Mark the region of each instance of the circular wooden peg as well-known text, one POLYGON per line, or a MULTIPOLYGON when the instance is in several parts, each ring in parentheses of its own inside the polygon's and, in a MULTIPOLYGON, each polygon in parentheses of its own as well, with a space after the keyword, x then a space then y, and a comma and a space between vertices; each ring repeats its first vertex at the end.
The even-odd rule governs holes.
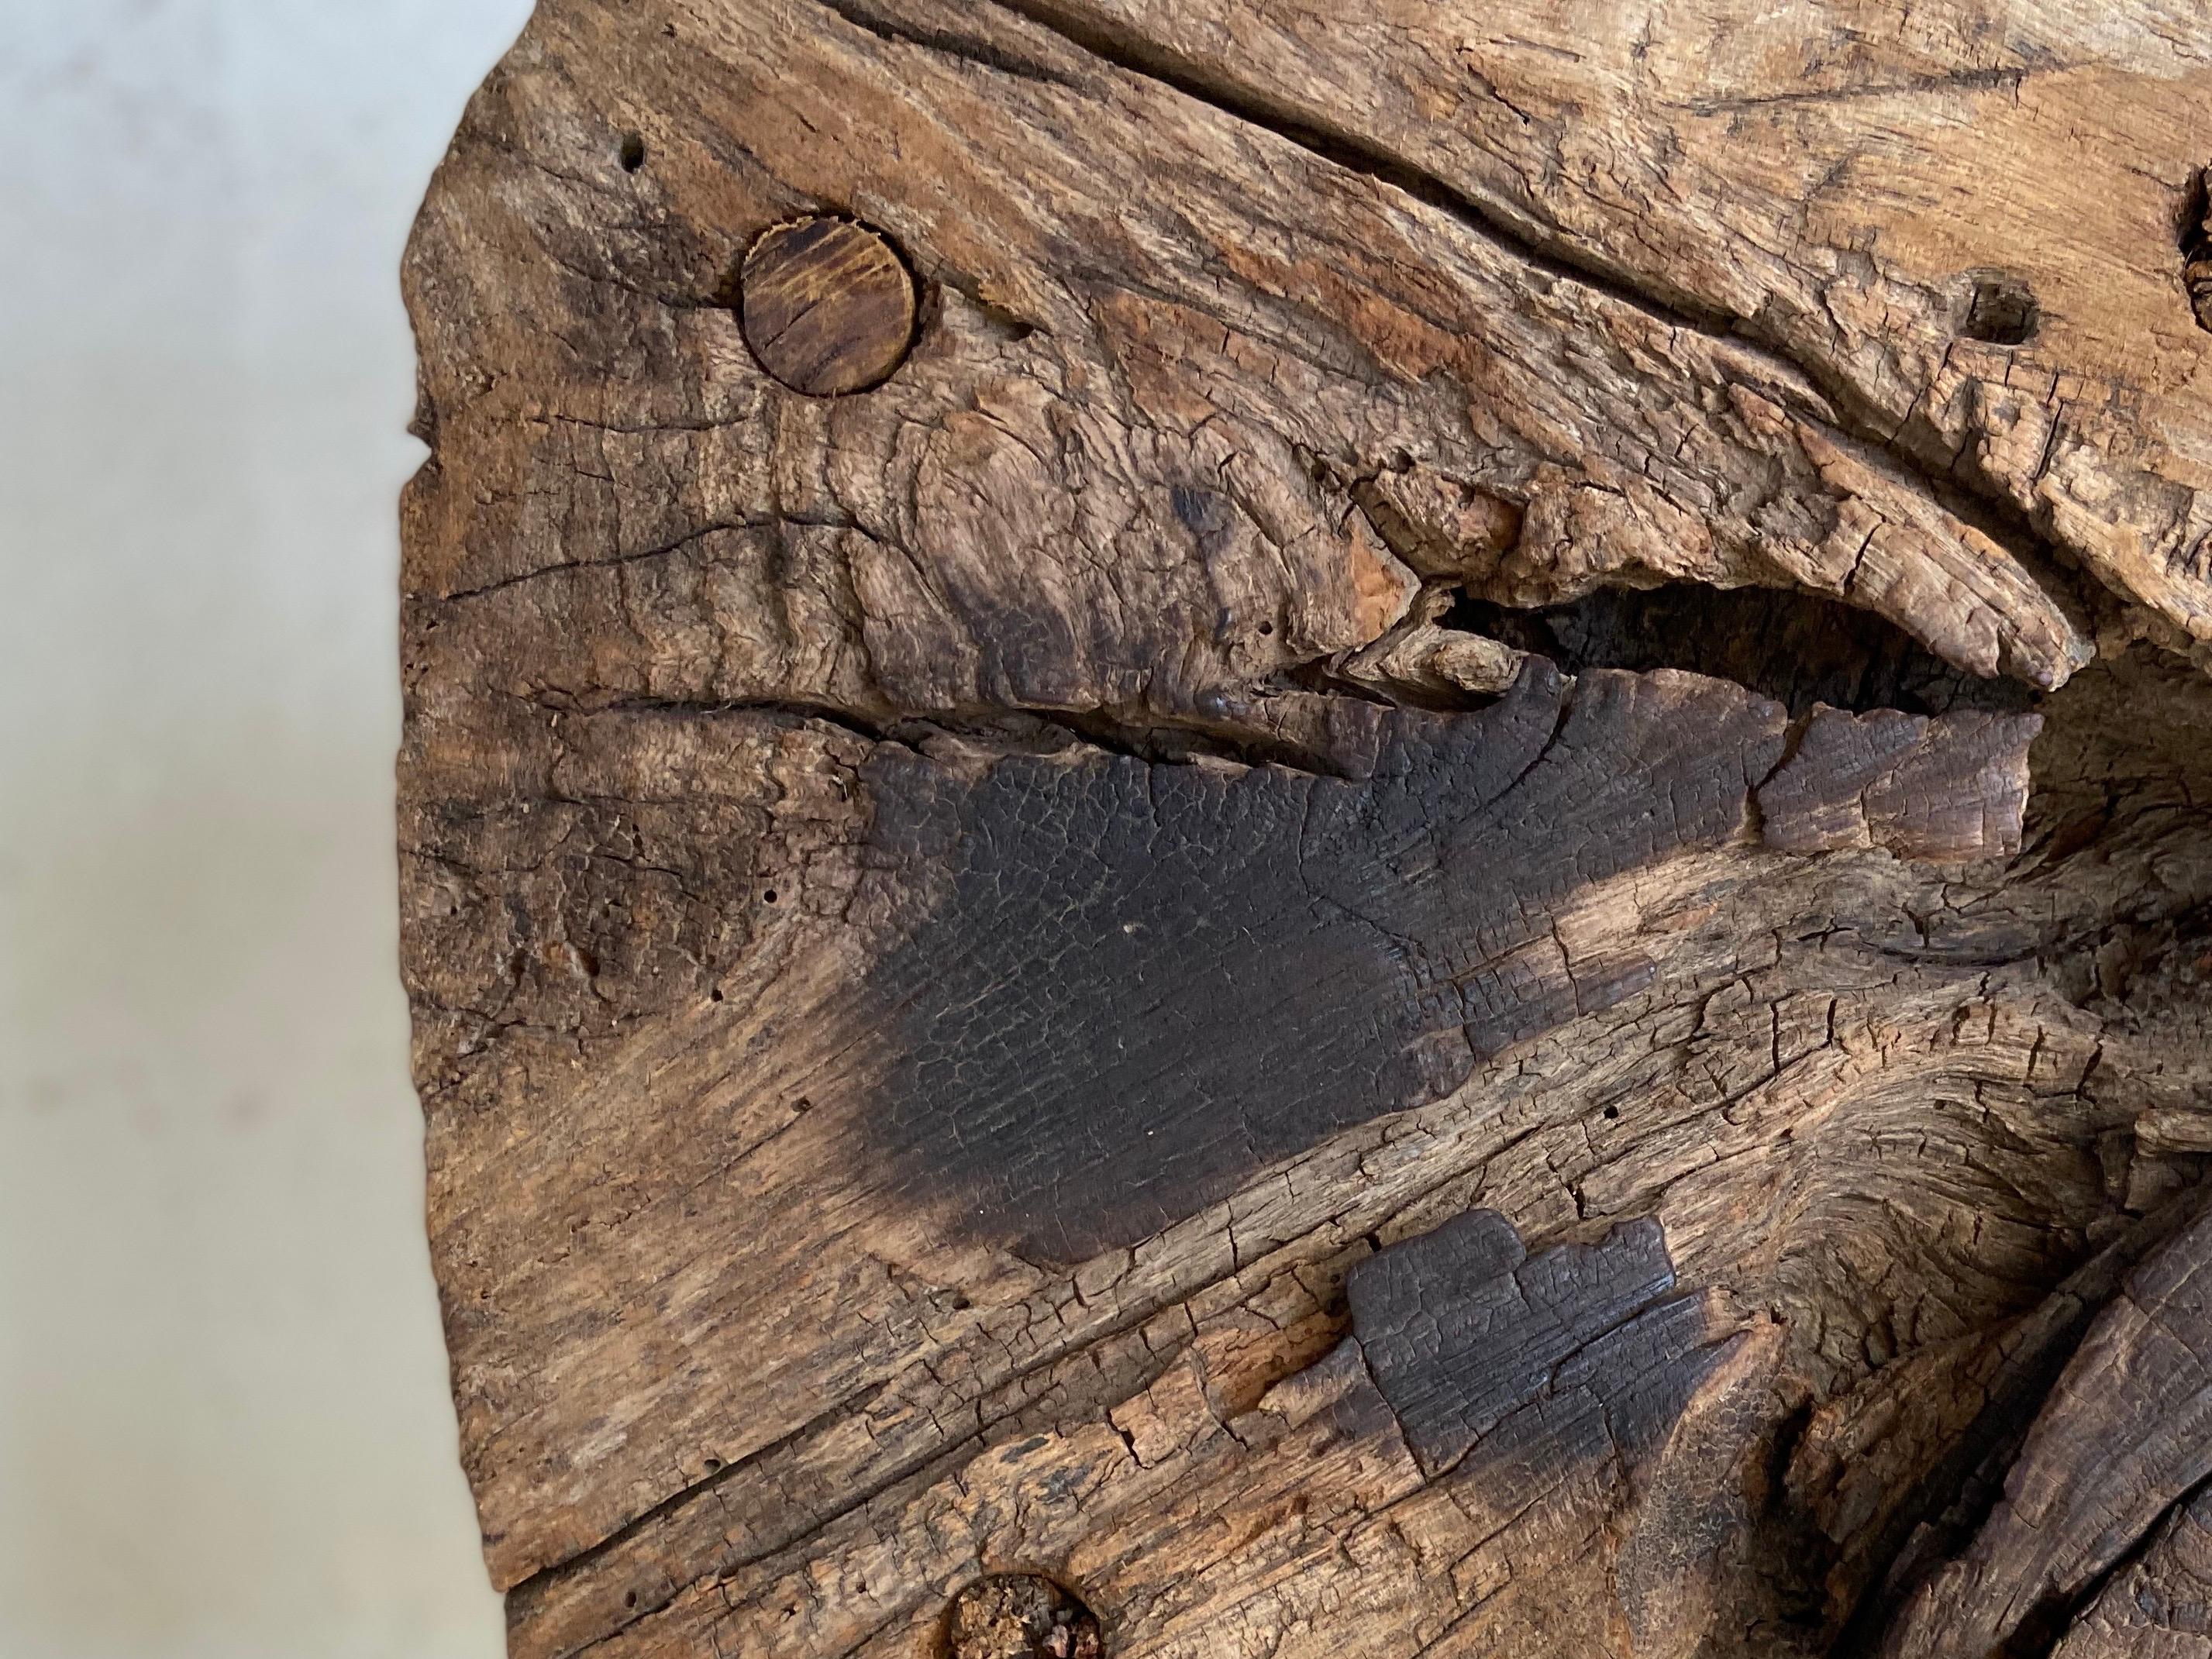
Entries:
POLYGON ((881 384, 902 362, 913 343, 917 291, 906 264, 884 236, 849 220, 817 216, 779 224, 761 234, 748 252, 740 272, 740 320, 746 341, 762 367, 783 385, 807 395, 830 396, 864 391, 881 384))

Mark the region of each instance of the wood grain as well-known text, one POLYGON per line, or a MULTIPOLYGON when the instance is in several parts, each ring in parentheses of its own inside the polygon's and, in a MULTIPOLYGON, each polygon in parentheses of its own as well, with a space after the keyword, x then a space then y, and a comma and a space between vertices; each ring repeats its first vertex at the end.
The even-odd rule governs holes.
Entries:
POLYGON ((428 1137, 429 1223, 468 1472, 519 1656, 1034 1655, 1139 1656, 2198 1655, 2204 1179, 2212 1138, 2210 332, 2200 325, 2212 22, 2166 0, 1389 3, 1364 13, 1298 0, 546 0, 465 115, 407 255, 428 457, 403 502, 402 949, 428 1137))

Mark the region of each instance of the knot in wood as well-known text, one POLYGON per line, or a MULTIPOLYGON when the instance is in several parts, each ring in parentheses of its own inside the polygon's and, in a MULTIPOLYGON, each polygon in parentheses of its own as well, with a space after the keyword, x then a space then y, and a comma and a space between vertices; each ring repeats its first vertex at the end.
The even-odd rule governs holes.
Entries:
POLYGON ((755 240, 740 271, 740 321, 746 341, 760 365, 781 384, 807 395, 831 396, 867 390, 884 382, 905 358, 914 340, 916 306, 915 284, 902 258, 882 234, 849 220, 816 216, 773 226, 755 240))
POLYGON ((954 1599, 947 1616, 944 1650, 947 1659, 1100 1659, 1103 1651, 1098 1620, 1086 1605, 1060 1585, 1040 1574, 990 1575, 967 1587, 954 1599))

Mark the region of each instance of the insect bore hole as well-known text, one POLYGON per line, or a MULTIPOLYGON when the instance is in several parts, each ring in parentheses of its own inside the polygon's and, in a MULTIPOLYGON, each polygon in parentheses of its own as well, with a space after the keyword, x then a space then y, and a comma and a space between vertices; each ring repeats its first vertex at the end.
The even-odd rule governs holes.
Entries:
POLYGON ((2009 276, 1987 275, 1975 280, 1962 331, 1967 337, 1993 344, 2010 346, 2024 343, 2034 335, 2039 321, 2039 310, 2031 289, 2025 282, 2009 276))

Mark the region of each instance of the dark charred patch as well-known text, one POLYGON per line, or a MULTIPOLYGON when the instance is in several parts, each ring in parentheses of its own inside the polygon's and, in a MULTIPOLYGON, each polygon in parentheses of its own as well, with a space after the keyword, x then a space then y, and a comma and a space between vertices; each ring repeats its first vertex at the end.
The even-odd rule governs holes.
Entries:
POLYGON ((1781 851, 1812 853, 1855 847, 1883 846, 1910 858, 1955 860, 2017 852, 2028 786, 2027 750, 2042 724, 2040 715, 1964 712, 1938 719, 1884 709, 1857 715, 1823 708, 1809 719, 1790 759, 1758 793, 1764 841, 1781 851))
POLYGON ((1422 1470, 1432 1479, 1465 1463, 1481 1468, 1484 1483, 1532 1484, 1532 1495, 1565 1466, 1638 1457, 1659 1445, 1719 1353, 1701 1297, 1679 1293, 1660 1224, 1648 1218, 1620 1225, 1596 1246, 1565 1245, 1528 1257, 1516 1229, 1496 1211, 1474 1211, 1356 1265, 1347 1285, 1356 1339, 1422 1470))
POLYGON ((1394 711, 1369 775, 1353 780, 1219 764, 1163 765, 1096 754, 1003 757, 973 775, 888 744, 868 764, 881 878, 906 890, 933 884, 943 897, 868 981, 869 1004, 888 1012, 893 1060, 872 1128, 902 1185, 955 1200, 978 1231, 1064 1261, 1142 1239, 1227 1194, 1257 1170, 1344 1127, 1428 1100, 1457 1085, 1477 1059, 1635 991, 1650 970, 1640 960, 1569 962, 1553 923, 1590 883, 1746 833, 1748 791, 1781 757, 1784 720, 1779 707, 1722 683, 1593 673, 1572 689, 1540 662, 1495 706, 1460 716, 1394 711))
POLYGON ((1759 588, 1718 590, 1693 583, 1645 590, 1606 589, 1564 605, 1525 611, 1462 598, 1443 620, 1446 625, 1484 635, 1545 657, 1571 675, 1601 666, 1638 671, 1673 668, 1729 679, 1784 703, 1793 714, 1804 714, 1818 704, 1850 710, 1894 708, 1914 714, 1943 714, 1960 708, 2017 709, 2028 706, 2033 693, 2014 681, 1980 679, 1938 659, 1890 622, 1870 611, 1796 591, 1759 588))

